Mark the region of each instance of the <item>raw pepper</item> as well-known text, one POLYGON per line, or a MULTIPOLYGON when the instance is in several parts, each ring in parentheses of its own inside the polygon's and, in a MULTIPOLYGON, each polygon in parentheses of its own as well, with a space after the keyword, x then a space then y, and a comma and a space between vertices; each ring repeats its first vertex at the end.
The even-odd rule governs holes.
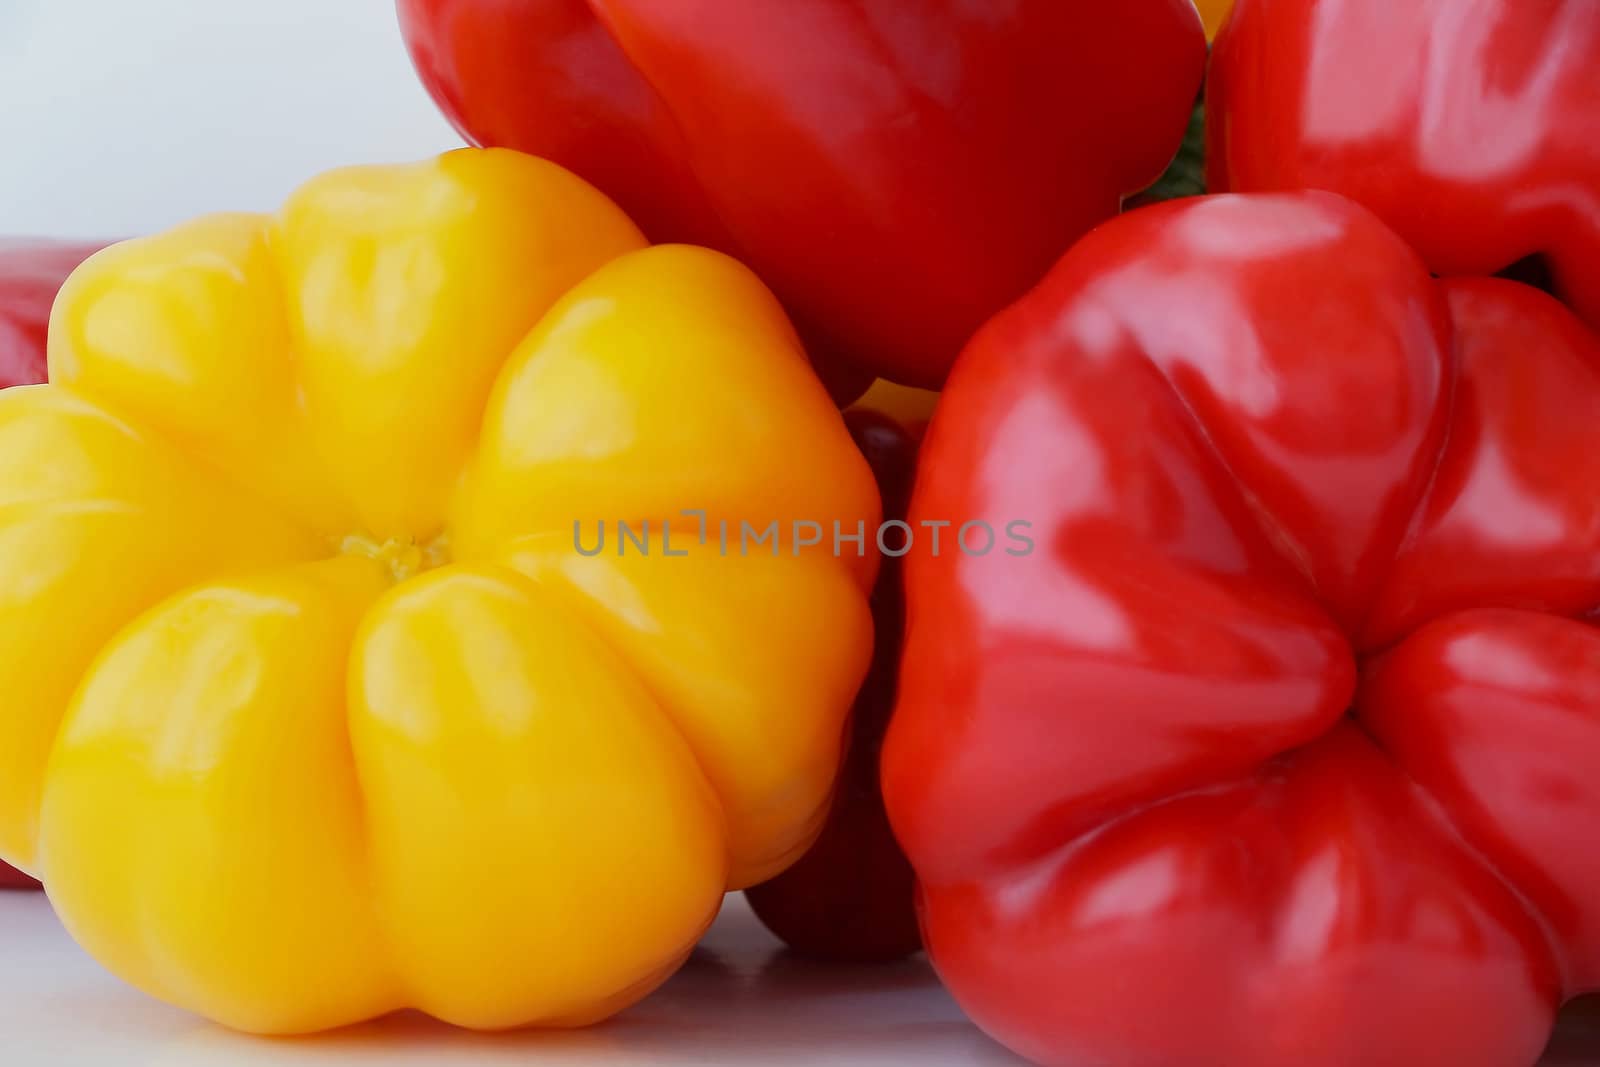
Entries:
POLYGON ((37 384, 45 380, 46 333, 51 306, 63 281, 78 264, 105 244, 19 238, 0 238, 0 388, 18 385, 37 384))
POLYGON ((1196 0, 1196 4, 1203 19, 1208 37, 1214 37, 1224 23, 1227 16, 1235 0, 1196 0))
POLYGON ((1419 250, 1435 272, 1449 276, 1489 275, 1513 266, 1533 277, 1550 276, 1555 290, 1595 327, 1600 327, 1600 53, 1600 5, 1588 0, 1242 0, 1216 45, 1208 89, 1209 183, 1214 192, 1318 188, 1341 192, 1375 211, 1419 250))
POLYGON ((574 169, 617 199, 655 240, 684 240, 721 249, 750 264, 781 296, 836 393, 858 392, 873 375, 935 388, 972 331, 1033 284, 1069 244, 1158 177, 1180 143, 1205 63, 1204 32, 1191 0, 1121 0, 1105 2, 924 0, 398 0, 401 22, 423 82, 469 141, 536 152, 574 169))
MULTIPOLYGON (((794 865, 774 879, 746 890, 746 896, 759 919, 796 953, 823 959, 856 962, 892 961, 920 950, 921 942, 914 904, 914 875, 893 834, 883 802, 879 770, 883 740, 895 699, 904 617, 903 584, 899 562, 906 540, 894 527, 884 527, 885 556, 872 597, 876 639, 872 664, 852 710, 849 742, 830 814, 817 841, 794 865)), ((853 437, 873 468, 887 519, 905 521, 919 444, 936 401, 936 394, 879 382, 844 415, 853 437)))
POLYGON ((1538 1058, 1562 998, 1600 987, 1600 552, 1600 341, 1559 303, 1535 289, 1498 278, 1435 282, 1414 252, 1364 208, 1330 193, 1187 199, 1130 213, 1086 237, 1032 294, 981 331, 956 367, 924 444, 911 521, 1031 521, 1035 554, 914 553, 907 561, 909 619, 901 694, 885 749, 884 783, 892 822, 918 873, 927 949, 958 999, 989 1033, 1040 1063, 1105 1067, 1527 1067, 1538 1058))
MULTIPOLYGON (((49 312, 57 291, 69 272, 101 245, 21 238, 0 238, 0 388, 40 383, 45 379, 46 337, 49 312)), ((0 889, 38 888, 38 881, 0 862, 0 889)))
POLYGON ((334 171, 303 186, 276 216, 220 215, 100 252, 67 281, 51 321, 50 384, 0 394, 0 853, 42 879, 70 932, 110 969, 147 992, 238 1028, 265 1033, 312 1032, 411 1006, 460 1026, 577 1025, 602 1018, 644 995, 684 959, 726 892, 777 873, 809 845, 826 813, 847 711, 870 658, 873 557, 802 547, 785 529, 749 553, 695 534, 701 523, 877 522, 873 478, 776 302, 749 271, 717 252, 647 243, 619 208, 563 168, 504 150, 464 150, 424 164, 334 171))

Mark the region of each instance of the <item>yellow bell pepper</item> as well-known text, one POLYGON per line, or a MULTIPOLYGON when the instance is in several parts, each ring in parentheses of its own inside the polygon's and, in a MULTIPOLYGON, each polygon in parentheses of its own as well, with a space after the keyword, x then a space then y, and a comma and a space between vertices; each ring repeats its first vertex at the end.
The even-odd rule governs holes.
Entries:
POLYGON ((910 433, 914 440, 919 440, 931 420, 939 398, 939 392, 901 385, 878 378, 853 405, 856 409, 884 414, 910 433))
POLYGON ((1235 0, 1194 0, 1204 22, 1208 39, 1214 38, 1221 27, 1234 4, 1235 0))
POLYGON ((71 933, 114 972, 151 994, 249 1032, 306 1033, 410 1007, 470 1028, 587 1024, 636 1001, 678 966, 717 911, 723 893, 778 873, 809 845, 825 815, 848 709, 872 651, 868 591, 877 560, 787 531, 792 520, 874 529, 880 507, 872 477, 772 295, 734 260, 698 248, 648 245, 631 222, 596 190, 555 165, 502 150, 464 150, 420 165, 342 170, 311 181, 276 216, 216 216, 99 253, 68 281, 51 321, 50 384, 0 393, 0 855, 42 878, 71 933), (636 538, 589 555, 598 527, 652 524, 648 556, 636 538), (718 526, 776 522, 777 539, 721 549, 718 526))

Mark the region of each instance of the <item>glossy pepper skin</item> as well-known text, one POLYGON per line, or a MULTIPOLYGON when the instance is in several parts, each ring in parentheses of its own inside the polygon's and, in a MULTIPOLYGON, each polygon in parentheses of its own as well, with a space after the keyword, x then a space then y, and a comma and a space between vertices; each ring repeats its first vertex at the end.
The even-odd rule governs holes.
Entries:
POLYGON ((0 388, 40 383, 45 380, 46 338, 50 310, 58 289, 72 270, 104 244, 25 238, 0 238, 0 388))
POLYGON ((1208 38, 1213 38, 1220 29, 1233 5, 1234 0, 1194 0, 1204 22, 1208 38))
MULTIPOLYGON (((0 388, 41 383, 45 380, 46 338, 50 309, 58 289, 69 273, 84 259, 98 249, 100 245, 25 238, 0 238, 0 388)), ((0 889, 37 889, 38 881, 0 862, 0 889)))
POLYGON ((1352 197, 1376 212, 1421 252, 1434 272, 1449 276, 1492 275, 1528 257, 1541 256, 1559 295, 1600 329, 1600 19, 1600 6, 1586 0, 1241 0, 1216 44, 1208 87, 1210 189, 1220 192, 1323 188, 1352 197))
POLYGON ((714 915, 723 894, 778 872, 810 845, 826 812, 848 708, 870 660, 873 559, 794 548, 723 552, 695 538, 698 522, 878 521, 873 479, 774 298, 749 271, 717 252, 647 244, 629 219, 598 191, 556 165, 503 150, 465 150, 423 164, 337 171, 308 182, 276 216, 219 215, 99 253, 68 280, 51 322, 50 385, 0 392, 0 853, 41 877, 70 932, 115 973, 156 996, 249 1032, 295 1034, 411 1007, 469 1028, 582 1025, 634 1002, 675 969, 714 915), (615 522, 653 527, 649 556, 618 546, 615 522))
MULTIPOLYGON (((830 814, 816 842, 790 869, 771 880, 745 890, 747 899, 762 922, 797 954, 833 961, 866 963, 892 961, 919 951, 921 940, 914 902, 914 873, 893 835, 884 804, 879 771, 883 740, 894 704, 904 625, 904 595, 899 556, 885 555, 872 596, 876 640, 871 667, 853 706, 846 754, 830 814)), ((937 395, 880 382, 844 414, 853 438, 874 471, 886 519, 906 519, 919 446, 937 395)), ((890 530, 884 537, 890 553, 904 547, 903 535, 890 530)))
POLYGON ((901 692, 885 750, 884 784, 892 822, 918 873, 927 949, 960 1002, 990 1034, 1045 1065, 1226 1067, 1528 1067, 1539 1057, 1562 999, 1600 986, 1600 587, 1600 342, 1561 304, 1535 289, 1499 279, 1434 282, 1416 254, 1369 212, 1331 193, 1189 199, 1131 213, 1086 237, 1030 296, 985 328, 957 364, 925 443, 911 518, 1030 519, 1038 550, 1029 557, 913 554, 906 565, 909 620, 901 692))
POLYGON ((1178 149, 1205 63, 1205 36, 1191 0, 1015 0, 1002 4, 937 0, 398 0, 401 23, 422 79, 450 118, 473 143, 533 151, 568 166, 616 198, 654 240, 683 240, 724 250, 748 263, 779 293, 836 392, 858 391, 874 376, 936 388, 963 344, 984 320, 1030 287, 1073 240, 1118 211, 1120 200, 1154 181, 1178 149))

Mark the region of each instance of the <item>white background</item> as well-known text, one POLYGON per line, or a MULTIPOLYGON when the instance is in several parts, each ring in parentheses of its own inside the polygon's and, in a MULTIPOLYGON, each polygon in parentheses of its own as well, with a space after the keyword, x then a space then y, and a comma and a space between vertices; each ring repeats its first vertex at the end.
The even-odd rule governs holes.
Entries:
POLYGON ((302 180, 331 166, 421 158, 461 143, 419 86, 401 42, 391 0, 0 0, 0 234, 113 238, 152 232, 209 210, 270 210, 302 180))

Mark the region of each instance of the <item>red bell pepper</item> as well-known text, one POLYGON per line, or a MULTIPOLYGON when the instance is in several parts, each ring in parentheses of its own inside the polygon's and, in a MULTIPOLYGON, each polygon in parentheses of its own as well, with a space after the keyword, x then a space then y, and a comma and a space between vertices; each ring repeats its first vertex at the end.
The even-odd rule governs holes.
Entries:
MULTIPOLYGON (((46 379, 46 338, 49 315, 57 290, 70 272, 101 245, 26 239, 0 239, 0 388, 40 383, 46 379)), ((0 862, 0 889, 37 888, 37 881, 0 862)))
POLYGON ((517 148, 552 159, 588 178, 617 200, 654 240, 704 244, 732 253, 756 269, 784 300, 820 366, 843 392, 838 370, 852 368, 863 386, 870 373, 912 385, 937 387, 963 343, 985 319, 1034 284, 1067 245, 1118 210, 1120 200, 1156 179, 1179 146, 1205 61, 1205 35, 1191 0, 1064 3, 1059 0, 676 0, 398 0, 401 22, 422 79, 453 122, 475 143, 517 148))
POLYGON ((1330 193, 1188 199, 1131 213, 1087 236, 1034 292, 983 330, 958 362, 924 446, 911 521, 1031 521, 1034 554, 914 553, 907 562, 909 621, 901 694, 885 750, 884 783, 892 822, 918 873, 928 951, 962 1005, 998 1039, 1042 1063, 1107 1067, 1515 1067, 1536 1061, 1563 998, 1600 987, 1600 540, 1600 340, 1549 295, 1504 279, 1435 282, 1413 250, 1362 207, 1330 193))
POLYGON ((46 374, 45 359, 48 320, 54 297, 67 275, 103 244, 18 238, 0 238, 0 388, 44 382, 46 374))
POLYGON ((1600 4, 1589 0, 1240 0, 1217 42, 1208 86, 1210 187, 1215 191, 1258 191, 1311 187, 1342 192, 1374 210, 1413 244, 1436 272, 1450 276, 1492 274, 1536 256, 1555 290, 1592 324, 1600 328, 1600 63, 1600 4))
MULTIPOLYGON (((903 585, 899 555, 885 553, 872 596, 876 638, 872 663, 853 706, 849 742, 832 808, 817 842, 792 866, 778 877, 744 891, 754 912, 769 929, 800 955, 847 962, 882 962, 901 958, 921 949, 911 867, 894 838, 883 801, 879 772, 883 740, 894 704, 904 622, 903 585)), ((844 414, 847 426, 874 471, 887 520, 905 521, 919 444, 932 408, 933 393, 879 386, 844 414)), ((904 538, 887 531, 884 542, 892 553, 902 553, 904 538)))

